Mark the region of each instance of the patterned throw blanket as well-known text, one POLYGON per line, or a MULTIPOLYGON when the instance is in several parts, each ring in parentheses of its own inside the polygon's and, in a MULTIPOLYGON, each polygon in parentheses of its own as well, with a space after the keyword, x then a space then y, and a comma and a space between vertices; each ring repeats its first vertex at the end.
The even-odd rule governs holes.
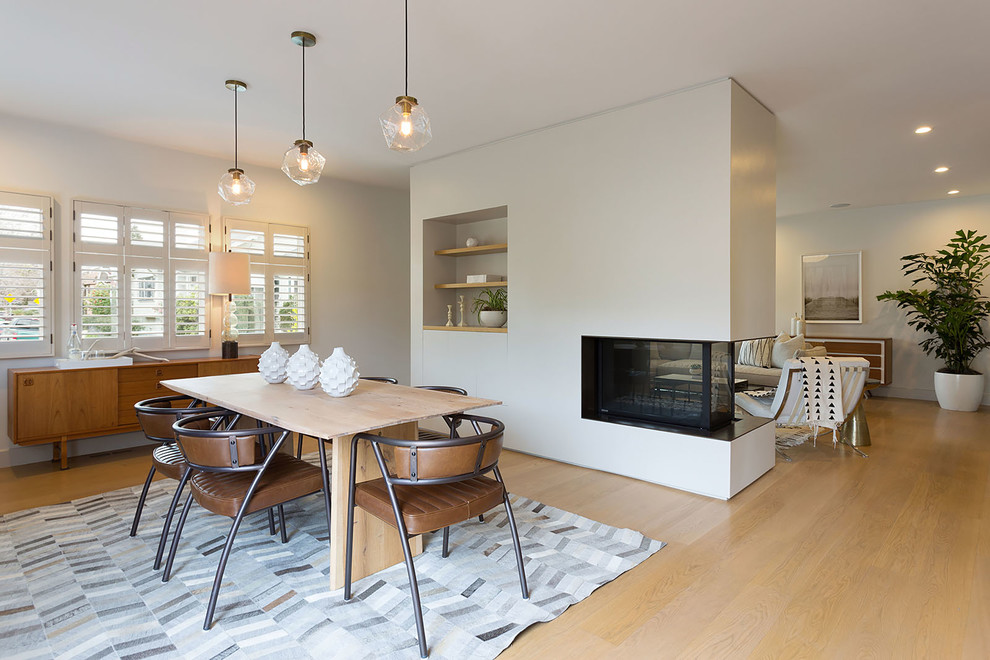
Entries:
POLYGON ((803 366, 802 387, 802 403, 806 412, 807 420, 813 431, 813 437, 817 437, 820 427, 831 428, 833 432, 833 446, 838 442, 837 431, 845 419, 843 403, 840 369, 839 365, 827 357, 803 357, 799 359, 803 366))

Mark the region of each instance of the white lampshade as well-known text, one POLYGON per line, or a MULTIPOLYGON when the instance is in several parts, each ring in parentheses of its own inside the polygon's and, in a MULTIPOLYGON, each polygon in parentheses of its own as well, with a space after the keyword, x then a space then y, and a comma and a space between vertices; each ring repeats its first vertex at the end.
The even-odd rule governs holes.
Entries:
POLYGON ((211 252, 209 256, 209 293, 217 295, 238 294, 250 294, 250 256, 246 254, 227 252, 211 252))

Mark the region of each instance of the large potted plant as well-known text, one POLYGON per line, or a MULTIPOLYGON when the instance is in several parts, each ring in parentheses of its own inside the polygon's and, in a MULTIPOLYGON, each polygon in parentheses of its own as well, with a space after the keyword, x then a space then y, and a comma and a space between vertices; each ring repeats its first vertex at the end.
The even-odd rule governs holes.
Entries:
POLYGON ((925 353, 939 358, 945 365, 934 373, 935 392, 940 406, 948 410, 974 411, 979 407, 984 391, 984 375, 972 369, 972 361, 990 345, 984 325, 990 313, 990 298, 981 293, 981 288, 990 272, 990 246, 985 241, 987 235, 977 235, 975 231, 958 230, 945 248, 933 254, 918 253, 901 257, 903 275, 913 278, 912 287, 925 282, 932 288, 887 291, 876 297, 881 301, 888 300, 896 302, 899 307, 907 310, 908 325, 928 335, 920 344, 925 353))
POLYGON ((477 313, 479 324, 485 327, 495 328, 504 326, 507 320, 507 292, 505 288, 485 288, 473 302, 472 310, 477 313))

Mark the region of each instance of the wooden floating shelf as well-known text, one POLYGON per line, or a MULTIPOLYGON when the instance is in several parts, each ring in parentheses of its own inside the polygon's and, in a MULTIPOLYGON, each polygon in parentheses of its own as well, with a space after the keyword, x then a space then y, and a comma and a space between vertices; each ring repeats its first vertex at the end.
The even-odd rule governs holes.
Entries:
POLYGON ((470 247, 435 250, 434 254, 438 256, 472 256, 507 252, 508 247, 507 243, 482 245, 470 247))
POLYGON ((458 283, 436 284, 434 285, 436 289, 455 289, 478 288, 501 287, 507 286, 507 281, 502 281, 500 282, 474 283, 458 283))
POLYGON ((465 327, 449 326, 434 326, 424 325, 423 330, 445 331, 460 332, 475 332, 498 333, 507 333, 508 329, 507 327, 494 328, 482 327, 473 327, 469 326, 465 327))

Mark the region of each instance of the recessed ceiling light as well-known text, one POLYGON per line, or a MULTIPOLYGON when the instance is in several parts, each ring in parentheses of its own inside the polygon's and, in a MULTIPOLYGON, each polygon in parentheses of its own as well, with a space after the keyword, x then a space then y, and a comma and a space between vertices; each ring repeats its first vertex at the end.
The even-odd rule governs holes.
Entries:
POLYGON ((921 126, 917 128, 913 131, 917 134, 924 134, 928 133, 932 131, 932 127, 930 126, 921 126))
POLYGON ((836 203, 830 205, 830 208, 842 208, 849 207, 851 203, 836 203))
POLYGON ((958 194, 961 192, 958 190, 951 190, 947 192, 947 194, 952 195, 958 194))
POLYGON ((950 168, 946 166, 940 166, 934 169, 935 174, 936 173, 943 173, 948 172, 950 168))

